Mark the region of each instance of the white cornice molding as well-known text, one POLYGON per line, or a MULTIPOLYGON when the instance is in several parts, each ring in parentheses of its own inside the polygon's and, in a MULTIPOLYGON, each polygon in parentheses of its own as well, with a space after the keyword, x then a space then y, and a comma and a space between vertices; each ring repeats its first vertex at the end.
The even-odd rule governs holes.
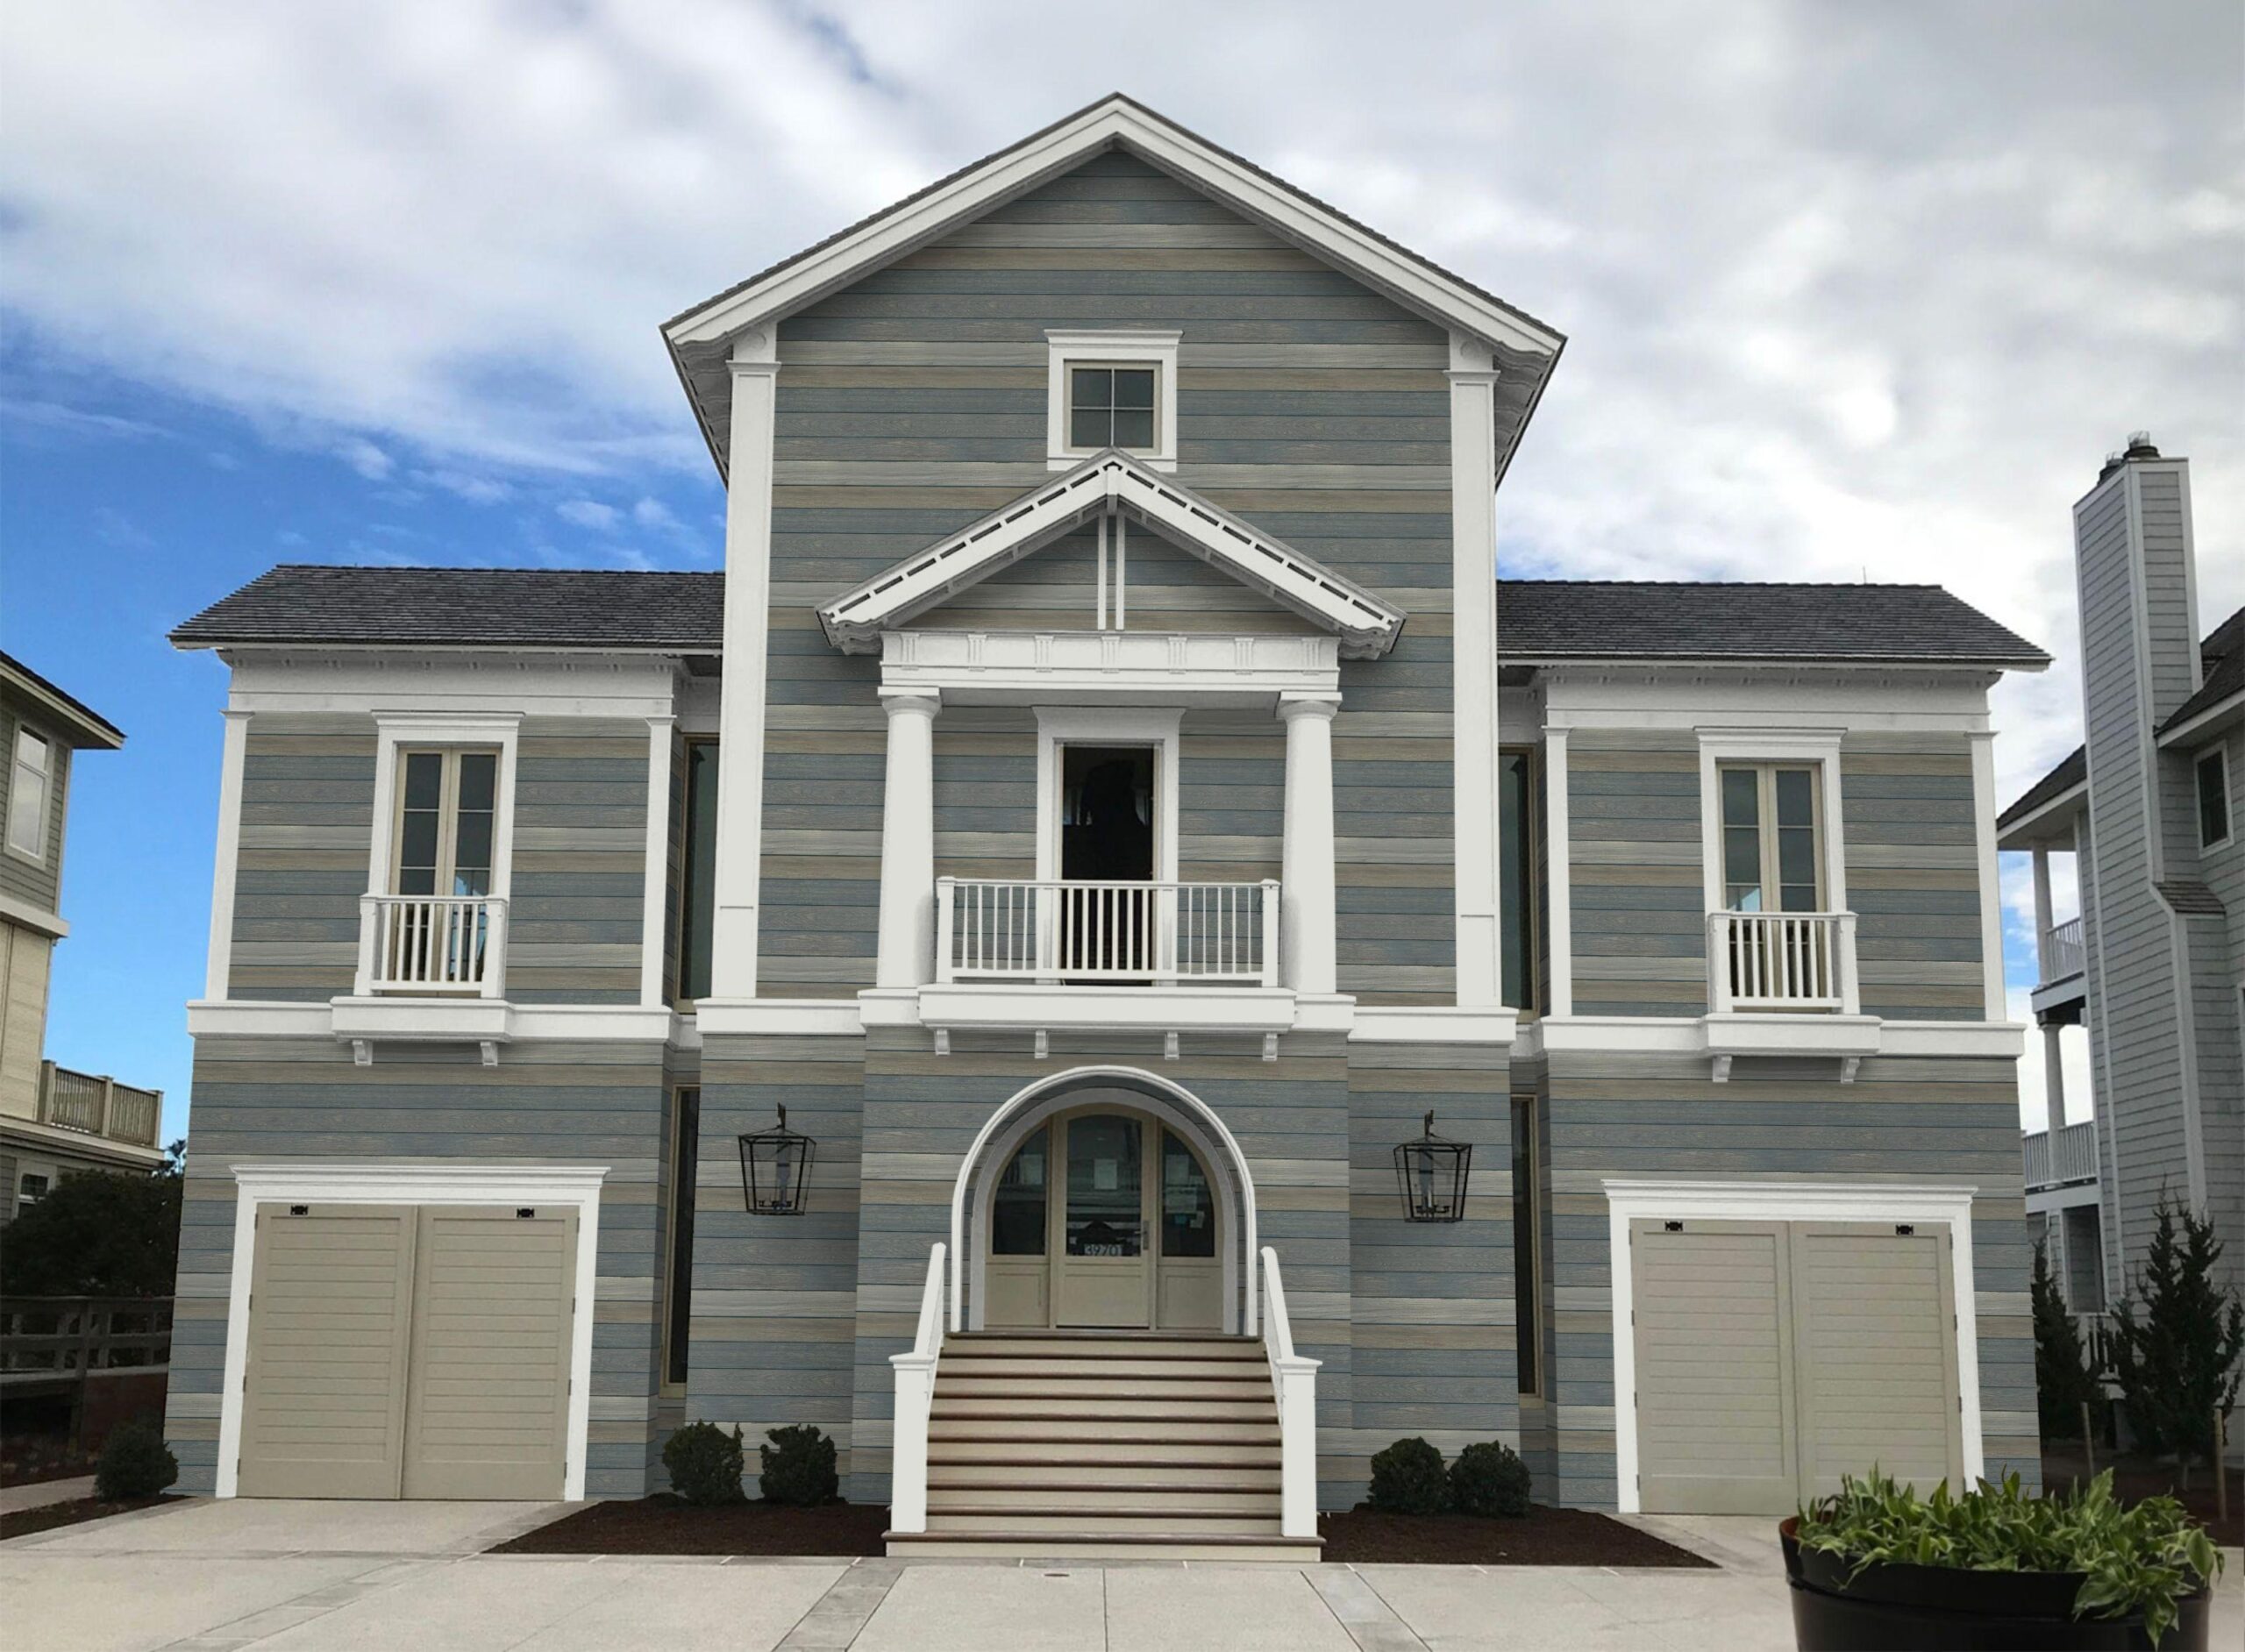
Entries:
POLYGON ((881 694, 941 692, 951 704, 1048 704, 1122 699, 1136 706, 1181 699, 1201 704, 1266 706, 1276 697, 1338 694, 1339 646, 1336 637, 1258 634, 1208 635, 1151 631, 988 631, 924 629, 881 632, 881 694))
POLYGON ((1123 452, 1109 449, 819 607, 818 616, 830 642, 846 654, 879 652, 883 635, 1085 523, 1117 510, 1156 530, 1165 538, 1301 616, 1337 634, 1343 658, 1377 658, 1391 649, 1407 617, 1401 610, 1123 452))
POLYGON ((689 311, 663 329, 672 349, 728 339, 743 329, 793 313, 970 219, 1113 146, 1135 153, 1428 317, 1493 344, 1539 355, 1553 355, 1564 340, 1557 334, 1125 98, 1109 97, 834 238, 830 242, 689 311))

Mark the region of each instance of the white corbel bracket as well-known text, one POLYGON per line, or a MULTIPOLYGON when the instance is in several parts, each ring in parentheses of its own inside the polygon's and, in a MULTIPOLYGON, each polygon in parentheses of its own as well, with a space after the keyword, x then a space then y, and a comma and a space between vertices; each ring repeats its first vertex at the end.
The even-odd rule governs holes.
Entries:
POLYGON ((1274 1063, 1278 1060, 1279 1046, 1279 1035, 1272 1033, 1264 1035, 1262 1059, 1267 1063, 1274 1063))
POLYGON ((350 1040, 353 1065, 365 1067, 373 1065, 373 1041, 362 1038, 350 1040))
POLYGON ((1716 1083, 1725 1083, 1728 1081, 1734 1057, 1726 1054, 1718 1054, 1712 1058, 1712 1080, 1716 1083))
POLYGON ((1840 1071, 1840 1083, 1849 1084, 1854 1083, 1863 1058, 1853 1055, 1841 1057, 1840 1071))
POLYGON ((498 1051, 500 1047, 495 1040, 479 1041, 479 1050, 481 1066, 495 1069, 499 1064, 498 1051))
POLYGON ((1041 1061, 1050 1057, 1050 1041, 1048 1029, 1038 1029, 1034 1034, 1033 1053, 1035 1058, 1041 1061))
POLYGON ((1180 1034, 1172 1029, 1165 1035, 1164 1050, 1165 1060, 1174 1061, 1180 1059, 1180 1034))

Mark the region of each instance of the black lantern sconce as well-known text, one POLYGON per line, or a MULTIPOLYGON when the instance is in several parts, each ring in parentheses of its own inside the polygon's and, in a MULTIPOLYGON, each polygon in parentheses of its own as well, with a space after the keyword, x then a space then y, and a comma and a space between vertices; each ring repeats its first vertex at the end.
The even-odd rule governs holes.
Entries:
POLYGON ((1394 1157, 1408 1221, 1426 1223, 1455 1222, 1462 1220, 1472 1150, 1471 1146, 1436 1136, 1433 1130, 1433 1111, 1426 1113, 1422 1136, 1397 1146, 1394 1157))
POLYGON ((809 1176, 817 1145, 813 1138, 788 1128, 786 1106, 779 1105, 777 1127, 762 1132, 741 1135, 738 1139, 748 1212, 771 1215, 795 1215, 804 1213, 809 1176))

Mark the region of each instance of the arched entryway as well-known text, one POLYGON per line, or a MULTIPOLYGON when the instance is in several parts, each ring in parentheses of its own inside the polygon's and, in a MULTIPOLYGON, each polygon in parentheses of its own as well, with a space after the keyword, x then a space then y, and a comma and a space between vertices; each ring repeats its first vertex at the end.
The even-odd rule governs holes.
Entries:
POLYGON ((1213 1110, 1181 1086, 1137 1068, 1080 1068, 1038 1081, 997 1108, 966 1155, 953 1193, 951 1286, 954 1329, 1123 1329, 1251 1333, 1258 1323, 1254 1296, 1255 1213, 1252 1181, 1236 1142, 1213 1110))

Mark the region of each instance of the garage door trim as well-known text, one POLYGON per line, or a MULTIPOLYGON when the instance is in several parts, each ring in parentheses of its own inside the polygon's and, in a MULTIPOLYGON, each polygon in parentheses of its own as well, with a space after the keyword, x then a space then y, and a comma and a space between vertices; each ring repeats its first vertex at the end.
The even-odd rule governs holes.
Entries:
POLYGON ((260 1162, 230 1165, 238 1187, 221 1406, 216 1494, 223 1499, 237 1495, 248 1349, 249 1298, 254 1264, 257 1210, 260 1204, 459 1205, 572 1207, 578 1220, 572 1288, 577 1307, 571 1324, 570 1378, 564 1499, 582 1499, 590 1418, 592 1336, 600 1193, 609 1166, 493 1164, 456 1164, 360 1163, 332 1164, 260 1162))
POLYGON ((1973 1185, 1808 1180, 1606 1179, 1601 1184, 1608 1202, 1617 1506, 1621 1513, 1640 1513, 1633 1270, 1629 1237, 1631 1221, 1644 1220, 1945 1223, 1949 1231, 1964 1482, 1975 1483, 1984 1473, 1971 1227, 1973 1185))

